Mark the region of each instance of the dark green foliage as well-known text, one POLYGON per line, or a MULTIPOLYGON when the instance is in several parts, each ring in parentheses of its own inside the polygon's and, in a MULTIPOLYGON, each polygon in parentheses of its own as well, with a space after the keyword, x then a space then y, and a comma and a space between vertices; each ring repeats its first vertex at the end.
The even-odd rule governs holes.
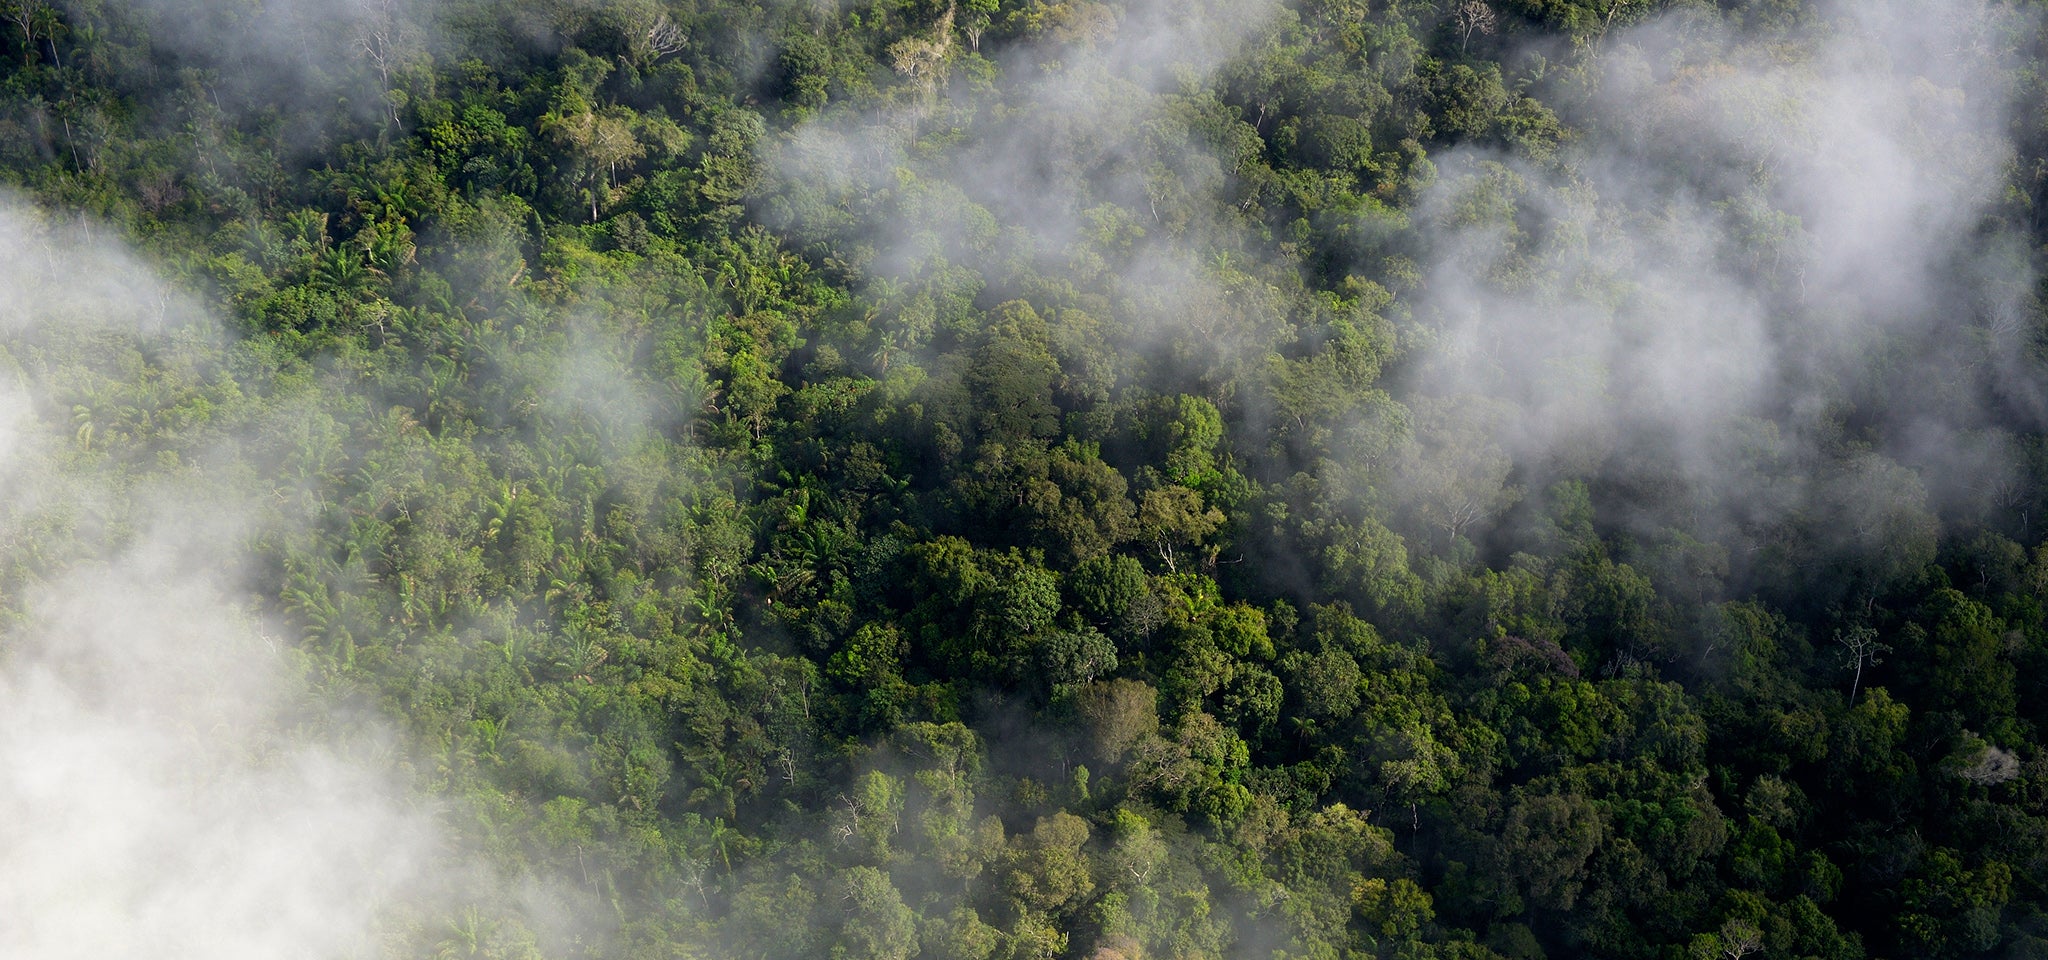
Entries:
MULTIPOLYGON (((1459 28, 1455 2, 1287 2, 1216 69, 1136 77, 1088 65, 1139 12, 1098 2, 447 3, 427 40, 301 5, 295 29, 340 31, 351 52, 288 69, 221 4, 27 3, 0 33, 0 179, 57 222, 89 215, 228 322, 220 340, 0 332, 0 373, 31 387, 60 459, 134 487, 195 470, 261 478, 264 507, 248 573, 322 699, 379 710, 405 734, 402 761, 466 843, 506 873, 572 879, 597 934, 562 956, 1643 958, 2048 956, 2048 562, 2036 479, 1992 480, 1966 511, 1872 448, 1868 409, 1797 410, 1818 451, 1803 461, 1767 418, 1729 444, 1759 503, 1617 467, 1628 450, 1526 457, 1514 431, 1543 424, 1510 401, 1416 388, 1431 339, 1415 224, 1478 229, 1502 254, 1490 281, 1542 298, 1602 278, 1550 276, 1537 256, 1531 180, 1571 173, 1564 107, 1595 92, 1600 48, 1660 4, 1622 0, 1502 0, 1487 31, 1459 28), (1455 190, 1424 197, 1446 152, 1463 149, 1455 190), (1047 165, 1022 197, 997 175, 1010 163, 1047 165)), ((23 615, 33 586, 117 536, 92 518, 29 516, 0 539, 0 630, 23 615)), ((2016 129, 2006 202, 2041 254, 2039 118, 2016 129)), ((524 927, 482 938, 471 916, 467 947, 428 932, 391 949, 420 956, 531 955, 524 927)), ((1760 238, 1738 254, 1758 271, 1803 229, 1793 213, 1726 202, 1760 238)), ((1765 32, 1810 19, 1802 3, 1668 4, 1765 32)), ((2013 434, 2011 448, 2040 460, 2041 437, 2013 434)))

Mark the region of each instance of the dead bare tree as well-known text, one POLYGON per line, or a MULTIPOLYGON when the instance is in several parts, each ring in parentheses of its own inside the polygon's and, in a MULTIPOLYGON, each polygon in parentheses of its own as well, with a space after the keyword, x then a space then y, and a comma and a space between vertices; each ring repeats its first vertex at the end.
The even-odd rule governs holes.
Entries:
POLYGON ((4 5, 0 5, 0 13, 22 33, 23 39, 22 54, 24 67, 32 64, 37 42, 36 27, 45 14, 46 6, 41 0, 5 0, 4 5))
POLYGON ((660 14, 646 32, 645 39, 652 60, 658 60, 666 56, 680 52, 687 44, 687 37, 665 12, 660 14))
POLYGON ((370 6, 370 15, 362 26, 363 32, 356 38, 355 47, 360 54, 371 62, 377 69, 380 81, 380 93, 386 104, 389 117, 395 128, 401 127, 399 103, 392 90, 392 74, 400 58, 401 24, 395 8, 395 0, 376 0, 370 6))
POLYGON ((1461 35, 1461 53, 1465 52, 1472 34, 1493 35, 1497 26, 1497 17, 1491 5, 1485 0, 1465 0, 1455 10, 1453 16, 1455 25, 1461 35))
POLYGON ((1861 674, 1866 666, 1873 666, 1881 662, 1882 655, 1891 651, 1890 646, 1879 641, 1877 631, 1867 626, 1858 625, 1844 632, 1838 632, 1836 640, 1845 650, 1843 662, 1854 670, 1850 702, 1853 706, 1859 688, 1861 674))
POLYGON ((1987 744, 1969 765, 1956 770, 1956 775, 1967 781, 1980 786, 1990 786, 2006 782, 2019 776, 2021 765, 2019 759, 2012 752, 1987 744))
POLYGON ((1633 11, 1639 4, 1641 0, 1609 0, 1602 22, 1595 40, 1596 47, 1602 41, 1615 22, 1616 15, 1624 11, 1633 11))
POLYGON ((928 36, 909 36, 893 44, 888 51, 890 62, 896 72, 912 81, 919 93, 919 115, 926 110, 948 71, 952 50, 952 31, 956 8, 950 4, 928 36))

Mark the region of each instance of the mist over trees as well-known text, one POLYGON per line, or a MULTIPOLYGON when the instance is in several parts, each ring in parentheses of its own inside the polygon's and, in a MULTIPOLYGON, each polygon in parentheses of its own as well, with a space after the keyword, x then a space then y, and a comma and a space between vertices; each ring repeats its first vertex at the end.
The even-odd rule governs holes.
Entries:
POLYGON ((2027 958, 2048 956, 2048 321, 2041 302, 2048 159, 2043 6, 2032 0, 894 0, 743 4, 724 0, 0 0, 0 953, 8 956, 1026 958, 2027 958))

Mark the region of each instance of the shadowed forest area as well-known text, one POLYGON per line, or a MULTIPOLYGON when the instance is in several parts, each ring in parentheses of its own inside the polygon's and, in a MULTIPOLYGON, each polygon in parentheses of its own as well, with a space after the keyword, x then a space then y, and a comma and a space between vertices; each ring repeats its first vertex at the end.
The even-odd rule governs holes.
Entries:
POLYGON ((2048 958, 2048 77, 2048 4, 2015 0, 0 0, 0 952, 15 956, 558 958, 1654 960, 2048 958))

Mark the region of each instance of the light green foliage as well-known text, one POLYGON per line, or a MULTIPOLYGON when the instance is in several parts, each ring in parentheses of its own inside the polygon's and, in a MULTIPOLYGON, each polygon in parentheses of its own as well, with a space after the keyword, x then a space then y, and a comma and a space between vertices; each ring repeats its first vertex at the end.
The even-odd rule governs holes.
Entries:
MULTIPOLYGON (((160 333, 118 332, 66 295, 0 301, 0 455, 91 482, 89 499, 20 494, 0 462, 0 668, 45 585, 130 541, 161 488, 244 490, 234 571, 295 680, 309 731, 364 710, 397 732, 369 761, 399 768, 477 877, 473 901, 392 921, 390 957, 1153 958, 1948 957, 2040 955, 2048 869, 2048 548, 2039 532, 2048 450, 2032 417, 2041 317, 2024 278, 2042 273, 2047 127, 2030 113, 1955 149, 2004 159, 1992 200, 1963 210, 1915 209, 1992 247, 1937 264, 1973 290, 1894 307, 1940 313, 1942 348, 2000 376, 1951 437, 1913 405, 1977 383, 1916 384, 1918 343, 1885 318, 1841 318, 1801 182, 1774 178, 1768 141, 1691 195, 1601 196, 1581 145, 1619 136, 1645 174, 1685 147, 1613 122, 1598 106, 1641 71, 1657 112, 1744 70, 1822 71, 1800 32, 1832 8, 1787 0, 1663 4, 1628 0, 1291 0, 1274 6, 1074 0, 860 0, 838 5, 657 2, 229 5, 0 3, 0 278, 61 276, 63 250, 125 241, 163 283, 116 298, 160 333), (1690 304, 1784 315, 1757 376, 1789 378, 1826 324, 1883 327, 1870 371, 1732 417, 1722 434, 1658 461, 1668 437, 1606 434, 1551 444, 1564 412, 1517 393, 1502 341, 1449 342, 1443 314, 1472 292, 1594 324, 1690 304), (1634 283, 1616 241, 1654 227, 1756 283, 1742 295, 1634 283), (1449 350, 1480 356, 1477 377, 1446 375, 1449 350), (563 899, 521 912, 525 878, 563 899)), ((1994 15, 1966 53, 2020 103, 2040 102, 2038 58, 1994 15)), ((1663 375, 1599 357, 1562 360, 1544 375, 1602 384, 1663 375)), ((1941 76, 1921 78, 1934 114, 1960 109, 1941 76)), ((1881 169, 1898 158, 1843 156, 1843 171, 1881 169)))

